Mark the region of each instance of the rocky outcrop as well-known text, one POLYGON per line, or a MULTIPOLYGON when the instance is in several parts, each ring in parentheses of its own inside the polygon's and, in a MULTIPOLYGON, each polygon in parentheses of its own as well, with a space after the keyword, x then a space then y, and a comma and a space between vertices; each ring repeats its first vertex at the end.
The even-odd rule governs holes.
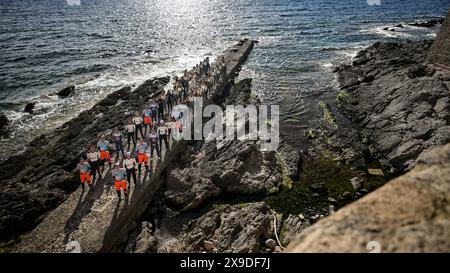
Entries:
POLYGON ((187 228, 187 231, 180 236, 180 240, 183 246, 183 251, 190 252, 201 252, 206 250, 205 247, 211 249, 208 251, 243 253, 256 253, 263 250, 265 240, 274 238, 273 227, 273 211, 263 202, 251 203, 232 205, 220 205, 216 206, 211 210, 199 218, 191 222, 187 228))
POLYGON ((35 106, 35 103, 31 102, 30 102, 26 104, 24 108, 24 112, 31 114, 33 114, 35 106))
POLYGON ((437 147, 420 155, 413 169, 408 173, 389 182, 384 186, 342 209, 300 233, 297 239, 289 245, 287 252, 367 252, 371 251, 392 252, 450 252, 450 246, 450 152, 450 143, 445 146, 437 147))
POLYGON ((450 141, 450 76, 449 72, 432 67, 424 63, 433 41, 420 41, 401 43, 377 43, 357 54, 352 66, 344 65, 336 69, 341 89, 337 96, 336 102, 339 110, 356 125, 352 126, 333 119, 334 113, 332 109, 324 107, 325 129, 328 144, 344 159, 351 164, 365 167, 369 160, 378 159, 385 169, 398 173, 412 168, 417 157, 421 152, 433 146, 444 144, 450 141))
POLYGON ((74 85, 70 85, 72 86, 69 86, 65 88, 64 88, 57 93, 58 96, 62 98, 65 98, 71 95, 72 95, 75 90, 75 86, 74 85))
POLYGON ((142 222, 141 225, 140 230, 137 230, 130 235, 129 242, 124 251, 126 253, 151 253, 156 252, 157 246, 157 242, 153 234, 153 228, 151 223, 146 222, 142 222))
POLYGON ((125 87, 113 93, 101 101, 92 108, 81 113, 78 117, 67 122, 51 133, 42 135, 31 142, 29 146, 22 153, 11 156, 5 161, 0 163, 1 172, 0 173, 0 240, 5 240, 38 224, 46 212, 54 208, 67 198, 68 194, 74 191, 79 184, 78 178, 72 171, 76 166, 81 156, 85 154, 88 148, 98 142, 98 133, 111 131, 116 126, 123 126, 127 116, 131 115, 136 110, 142 109, 149 98, 162 92, 162 87, 170 81, 168 77, 149 80, 131 92, 131 87, 125 87))
POLYGON ((428 62, 435 65, 442 67, 450 71, 450 8, 448 13, 437 35, 429 54, 428 58, 428 62))
MULTIPOLYGON (((196 142, 192 145, 192 149, 183 154, 168 171, 167 178, 167 187, 165 195, 169 206, 185 211, 194 209, 209 200, 223 193, 242 194, 263 194, 277 192, 282 182, 282 170, 276 152, 261 152, 257 141, 248 140, 240 141, 223 141, 219 143, 212 141, 205 142, 201 141, 196 142)), ((236 84, 225 104, 246 105, 254 100, 251 95, 250 80, 244 80, 236 84)), ((298 173, 299 155, 292 149, 287 148, 283 155, 290 155, 286 159, 288 171, 287 176, 295 177, 298 173)))
POLYGON ((439 24, 442 24, 444 20, 444 18, 434 18, 432 19, 418 22, 408 23, 408 25, 413 26, 420 27, 431 28, 439 24))

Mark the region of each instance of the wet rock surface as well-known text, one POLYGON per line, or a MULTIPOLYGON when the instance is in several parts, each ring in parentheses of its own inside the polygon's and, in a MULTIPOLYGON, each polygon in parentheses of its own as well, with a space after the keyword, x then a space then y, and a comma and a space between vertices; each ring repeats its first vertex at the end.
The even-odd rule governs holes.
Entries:
POLYGON ((107 132, 117 126, 122 126, 126 119, 130 115, 137 109, 143 108, 150 97, 162 91, 162 87, 170 81, 168 77, 149 80, 132 91, 130 87, 125 87, 113 93, 92 108, 83 112, 76 118, 67 122, 51 133, 42 135, 31 142, 29 146, 21 153, 12 156, 0 163, 1 170, 0 177, 0 227, 1 241, 11 238, 15 235, 36 225, 41 221, 45 213, 59 205, 79 186, 79 178, 72 172, 81 157, 89 147, 97 142, 99 133, 107 132))
POLYGON ((370 161, 378 160, 384 168, 394 173, 400 173, 412 168, 418 155, 433 146, 444 144, 450 141, 450 106, 449 102, 450 92, 449 72, 426 64, 426 58, 433 41, 419 41, 402 43, 377 43, 364 50, 359 52, 352 66, 344 65, 336 69, 341 90, 336 97, 337 110, 332 107, 324 106, 324 121, 322 125, 324 131, 325 141, 345 162, 365 169, 370 161), (342 118, 336 120, 337 112, 343 113, 344 119, 348 118, 351 122, 342 122, 342 118))
POLYGON ((450 194, 450 143, 424 153, 418 158, 414 168, 409 172, 387 183, 386 185, 338 211, 333 215, 328 217, 300 233, 299 237, 289 245, 287 252, 368 252, 372 251, 385 252, 448 252, 450 248, 450 214, 449 210, 450 194))

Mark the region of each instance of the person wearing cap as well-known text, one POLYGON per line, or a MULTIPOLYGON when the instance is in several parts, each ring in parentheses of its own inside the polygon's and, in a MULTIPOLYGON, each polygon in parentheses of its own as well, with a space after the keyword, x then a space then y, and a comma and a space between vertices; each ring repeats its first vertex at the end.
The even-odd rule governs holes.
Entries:
POLYGON ((120 163, 115 163, 115 168, 112 172, 112 176, 114 179, 114 184, 119 200, 121 197, 121 191, 122 189, 126 198, 128 195, 128 191, 126 179, 127 176, 124 168, 121 168, 120 163))
POLYGON ((133 157, 131 157, 131 153, 129 152, 126 153, 126 158, 124 159, 123 164, 126 170, 127 180, 129 185, 131 185, 131 177, 133 177, 134 182, 137 187, 136 170, 136 168, 138 165, 135 158, 133 157))
POLYGON ((85 186, 86 181, 90 188, 92 188, 91 180, 90 176, 91 168, 90 164, 82 158, 81 157, 78 166, 77 164, 76 170, 79 172, 82 189, 84 190, 85 186))

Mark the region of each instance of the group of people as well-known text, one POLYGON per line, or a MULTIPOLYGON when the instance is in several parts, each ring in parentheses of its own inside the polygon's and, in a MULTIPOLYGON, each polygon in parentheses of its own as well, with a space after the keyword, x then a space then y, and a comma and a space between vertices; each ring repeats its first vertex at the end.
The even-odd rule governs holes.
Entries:
POLYGON ((109 165, 118 197, 121 198, 121 191, 128 197, 128 189, 132 179, 137 187, 137 176, 141 177, 143 164, 147 173, 151 175, 154 156, 160 160, 163 146, 169 151, 171 135, 182 132, 183 127, 181 116, 173 114, 173 108, 178 105, 185 105, 192 107, 193 98, 200 95, 206 101, 211 95, 213 90, 222 84, 226 76, 226 64, 223 58, 211 66, 208 58, 199 63, 190 71, 185 70, 181 77, 174 77, 173 88, 155 99, 151 99, 148 104, 142 112, 135 112, 133 117, 129 118, 121 131, 117 126, 112 133, 111 142, 106 140, 107 134, 101 134, 100 139, 95 146, 91 146, 85 157, 81 158, 76 170, 80 175, 81 185, 84 191, 85 184, 92 188, 97 175, 101 181, 105 164, 109 165), (111 155, 113 149, 116 154, 114 168, 112 168, 113 162, 111 155), (123 160, 119 160, 121 154, 123 160))

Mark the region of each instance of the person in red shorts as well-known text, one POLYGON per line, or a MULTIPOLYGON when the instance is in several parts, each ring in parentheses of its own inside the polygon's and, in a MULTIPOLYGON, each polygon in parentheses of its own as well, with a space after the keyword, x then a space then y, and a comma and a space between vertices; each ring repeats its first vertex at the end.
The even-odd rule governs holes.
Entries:
POLYGON ((149 108, 147 108, 143 110, 143 114, 144 130, 144 134, 146 137, 147 133, 147 129, 148 127, 149 131, 152 126, 152 110, 149 108))
POLYGON ((111 145, 106 139, 105 141, 105 137, 106 136, 102 135, 100 140, 97 144, 97 148, 99 149, 100 153, 100 159, 103 163, 103 166, 106 161, 107 161, 111 169, 112 162, 110 154, 109 149, 111 145))
POLYGON ((116 191, 118 195, 119 199, 121 199, 121 191, 122 189, 126 198, 128 195, 128 191, 126 179, 127 175, 126 176, 126 171, 125 169, 121 167, 119 163, 115 163, 115 168, 112 172, 112 176, 114 179, 114 183, 116 191))
POLYGON ((77 171, 79 171, 81 184, 83 191, 85 187, 85 183, 87 183, 88 184, 90 188, 92 188, 91 179, 91 167, 89 163, 82 158, 80 158, 80 161, 76 168, 77 171))

